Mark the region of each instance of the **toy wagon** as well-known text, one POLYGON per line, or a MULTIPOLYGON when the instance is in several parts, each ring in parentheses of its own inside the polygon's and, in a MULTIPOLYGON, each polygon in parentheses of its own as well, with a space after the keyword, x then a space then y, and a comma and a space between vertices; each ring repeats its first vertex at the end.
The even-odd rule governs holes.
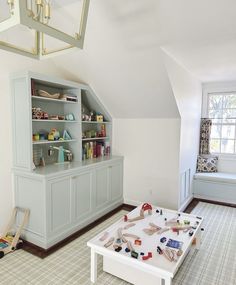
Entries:
POLYGON ((0 258, 2 258, 7 254, 21 248, 23 244, 22 240, 20 240, 20 237, 23 230, 27 224, 29 219, 29 211, 30 210, 17 207, 15 207, 12 214, 11 218, 4 232, 2 237, 0 237, 0 258), (16 219, 17 215, 20 211, 23 215, 23 216, 21 224, 17 227, 16 223, 16 219), (14 226, 16 227, 15 231, 13 230, 14 226))

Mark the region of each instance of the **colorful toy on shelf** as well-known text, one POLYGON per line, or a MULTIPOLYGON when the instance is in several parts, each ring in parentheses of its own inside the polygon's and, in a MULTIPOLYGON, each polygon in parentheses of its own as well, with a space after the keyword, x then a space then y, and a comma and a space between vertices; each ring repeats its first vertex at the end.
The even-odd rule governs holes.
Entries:
POLYGON ((32 110, 32 119, 45 120, 47 120, 49 117, 48 113, 44 111, 40 108, 36 107, 33 107, 32 110))
POLYGON ((40 137, 38 133, 34 134, 33 135, 33 141, 39 141, 40 137))
POLYGON ((63 140, 72 140, 72 138, 68 131, 66 130, 64 130, 63 133, 63 140))
POLYGON ((66 154, 67 161, 72 161, 73 157, 73 155, 71 151, 63 148, 63 146, 55 147, 57 146, 50 146, 48 151, 48 155, 51 156, 54 154, 54 150, 58 150, 58 163, 63 163, 65 162, 65 158, 64 154, 66 154))
POLYGON ((95 158, 102 157, 106 155, 105 149, 105 145, 104 142, 92 141, 94 142, 89 142, 83 143, 83 147, 82 158, 83 160, 95 158))
POLYGON ((38 90, 38 96, 39 96, 51 99, 59 99, 61 95, 62 94, 58 93, 51 94, 44 90, 38 90))
POLYGON ((96 121, 99 122, 103 122, 103 115, 101 114, 97 114, 96 117, 96 121))
POLYGON ((100 134, 99 132, 99 137, 106 137, 106 129, 104 124, 102 124, 101 127, 100 134))
POLYGON ((60 133, 61 132, 57 131, 58 130, 54 128, 52 129, 51 130, 48 135, 48 140, 50 141, 59 140, 60 138, 60 133))
POLYGON ((67 121, 75 121, 75 117, 73 113, 70 113, 66 115, 65 118, 67 121))

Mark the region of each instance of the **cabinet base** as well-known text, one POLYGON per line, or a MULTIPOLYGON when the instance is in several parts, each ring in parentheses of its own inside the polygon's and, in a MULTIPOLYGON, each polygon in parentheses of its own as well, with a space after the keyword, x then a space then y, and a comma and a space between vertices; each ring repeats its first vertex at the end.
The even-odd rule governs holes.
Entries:
POLYGON ((127 210, 127 205, 123 204, 120 205, 108 213, 99 218, 88 225, 69 236, 64 239, 51 247, 47 249, 45 249, 34 244, 26 240, 24 240, 23 249, 24 250, 38 257, 43 258, 44 258, 48 256, 61 248, 69 243, 87 232, 99 224, 103 222, 109 218, 113 215, 122 210, 127 210))

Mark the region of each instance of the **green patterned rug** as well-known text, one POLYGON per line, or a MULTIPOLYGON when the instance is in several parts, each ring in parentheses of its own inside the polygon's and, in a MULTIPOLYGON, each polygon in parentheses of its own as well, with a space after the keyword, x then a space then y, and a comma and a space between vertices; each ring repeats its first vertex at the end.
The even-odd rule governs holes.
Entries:
MULTIPOLYGON (((236 208, 232 208, 204 203, 199 203, 193 211, 193 213, 204 217, 204 226, 205 230, 202 236, 202 243, 200 251, 191 251, 188 255, 173 281, 173 285, 236 285, 236 208)), ((73 284, 84 285, 90 285, 90 250, 86 245, 87 241, 106 228, 126 213, 124 210, 120 212, 61 249, 43 260, 21 250, 6 256, 0 260, 1 271, 0 280, 0 284, 9 285, 15 285, 36 284, 41 285, 52 284, 69 285, 73 284)), ((102 271, 102 261, 99 257, 99 268, 97 285, 119 285, 127 283, 102 271)))

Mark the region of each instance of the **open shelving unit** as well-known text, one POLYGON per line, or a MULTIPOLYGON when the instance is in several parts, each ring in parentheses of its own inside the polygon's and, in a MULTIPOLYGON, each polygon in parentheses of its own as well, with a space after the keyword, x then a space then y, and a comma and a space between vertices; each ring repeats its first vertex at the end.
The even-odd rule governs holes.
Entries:
POLYGON ((85 88, 81 90, 81 97, 82 131, 82 158, 83 160, 100 158, 104 156, 109 156, 111 153, 111 146, 112 124, 112 119, 110 115, 104 107, 100 101, 90 88, 85 88), (97 121, 91 116, 90 119, 92 120, 84 120, 84 117, 88 116, 92 112, 95 116, 96 120, 96 115, 102 114, 103 118, 103 121, 97 121), (101 131, 102 127, 105 131, 104 136, 101 136, 101 131), (90 134, 91 132, 97 134, 92 136, 90 134))
POLYGON ((31 72, 26 72, 14 75, 12 79, 13 93, 13 121, 14 130, 13 134, 14 138, 14 167, 32 171, 34 168, 39 166, 41 156, 45 162, 46 166, 58 162, 58 153, 56 150, 53 155, 49 157, 48 153, 51 145, 60 146, 72 152, 74 162, 82 162, 82 160, 92 159, 94 162, 98 159, 111 154, 112 118, 101 102, 90 87, 86 85, 55 78, 31 72), (39 89, 51 94, 59 93, 63 95, 67 94, 76 98, 76 102, 63 99, 56 99, 43 97, 39 96, 39 89), (103 121, 82 121, 82 113, 85 109, 88 112, 92 111, 96 114, 103 114, 103 121), (48 140, 48 135, 54 128, 59 132, 61 138, 65 129, 69 134, 72 139, 62 140, 48 140), (34 108, 46 113, 48 117, 32 117, 32 109, 34 108), (72 113, 74 120, 66 120, 63 117, 72 113), (54 116, 62 116, 62 120, 58 119, 54 119, 54 116), (85 137, 90 132, 96 133, 94 135, 85 137), (84 152, 90 149, 89 155, 84 152), (101 133, 102 127, 105 132, 101 133))
POLYGON ((48 144, 59 144, 64 143, 75 142, 78 140, 73 139, 71 140, 63 140, 65 141, 61 140, 51 141, 45 140, 37 141, 33 141, 33 145, 48 144))
POLYGON ((51 120, 37 119, 32 119, 32 122, 47 123, 78 123, 78 121, 74 120, 75 121, 63 120, 51 120))
POLYGON ((57 99, 53 99, 44 97, 42 97, 34 95, 33 97, 32 95, 32 100, 42 101, 46 101, 50 102, 50 101, 54 103, 69 104, 77 104, 78 102, 69 101, 57 99))

